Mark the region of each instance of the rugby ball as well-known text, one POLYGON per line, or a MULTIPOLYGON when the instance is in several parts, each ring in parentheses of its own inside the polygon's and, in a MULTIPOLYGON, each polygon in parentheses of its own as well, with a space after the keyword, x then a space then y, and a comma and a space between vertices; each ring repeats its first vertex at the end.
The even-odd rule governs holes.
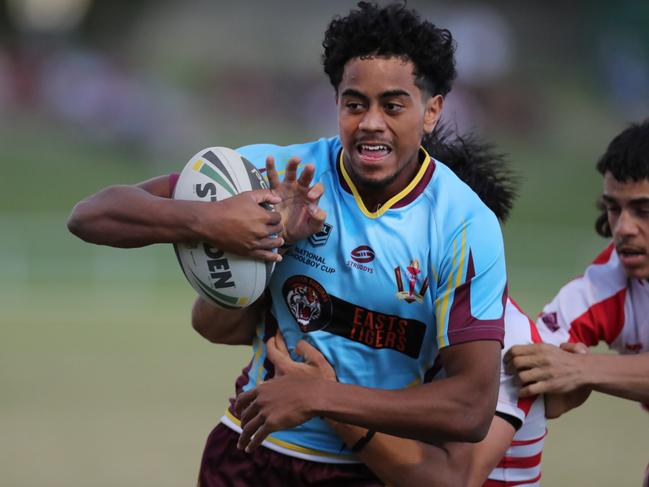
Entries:
MULTIPOLYGON (((234 309, 244 308, 259 298, 268 284, 275 264, 238 255, 220 250, 208 242, 202 242, 197 244, 174 243, 175 252, 183 272, 192 287, 205 299, 221 308, 234 309)), ((198 152, 185 166, 180 174, 173 193, 173 199, 212 202, 220 201, 245 191, 269 188, 267 183, 251 162, 241 156, 233 150, 225 147, 211 147, 198 152)))

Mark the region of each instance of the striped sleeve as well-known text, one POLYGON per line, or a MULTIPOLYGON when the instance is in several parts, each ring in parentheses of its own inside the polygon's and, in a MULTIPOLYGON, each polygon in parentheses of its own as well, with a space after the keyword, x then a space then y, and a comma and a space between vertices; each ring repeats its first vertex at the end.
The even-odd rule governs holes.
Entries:
POLYGON ((627 279, 611 243, 586 269, 584 275, 573 280, 564 286, 550 303, 545 306, 537 321, 537 326, 544 341, 557 345, 566 341, 585 343, 588 346, 593 346, 604 340, 609 346, 619 335, 625 323, 625 304, 627 289, 627 279))

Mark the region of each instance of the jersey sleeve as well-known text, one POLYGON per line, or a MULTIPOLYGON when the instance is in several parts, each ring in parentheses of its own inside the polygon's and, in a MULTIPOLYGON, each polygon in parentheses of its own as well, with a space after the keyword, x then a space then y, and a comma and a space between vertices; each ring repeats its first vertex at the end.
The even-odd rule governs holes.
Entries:
POLYGON ((449 345, 478 340, 497 340, 503 343, 504 333, 504 307, 507 296, 506 273, 503 241, 499 225, 494 215, 486 210, 463 224, 446 247, 437 278, 439 291, 435 303, 435 310, 438 327, 437 345, 441 348, 449 345))
POLYGON ((545 306, 537 321, 537 326, 544 341, 557 345, 563 342, 581 342, 589 346, 594 346, 603 341, 610 345, 621 332, 625 320, 626 276, 611 245, 590 264, 583 275, 573 280, 564 286, 549 304, 545 306))
MULTIPOLYGON (((506 304, 505 319, 505 343, 502 353, 502 358, 513 345, 524 345, 543 342, 535 325, 528 316, 524 314, 513 300, 509 299, 506 304)), ((501 362, 499 394, 496 411, 502 415, 508 415, 520 421, 519 426, 524 423, 534 402, 538 396, 523 398, 518 398, 519 386, 514 376, 506 372, 504 365, 501 362)))
POLYGON ((168 178, 169 182, 169 188, 170 194, 174 194, 175 189, 180 176, 180 173, 176 172, 169 174, 168 178))
POLYGON ((337 138, 323 138, 315 141, 299 144, 284 146, 269 144, 259 144, 249 145, 237 148, 236 151, 243 157, 247 159, 265 176, 265 166, 267 157, 272 156, 274 159, 276 169, 281 177, 283 176, 287 162, 293 157, 297 157, 301 160, 298 168, 298 172, 307 164, 314 164, 316 172, 314 177, 316 181, 318 176, 329 167, 328 161, 332 159, 332 155, 337 151, 340 145, 337 138))

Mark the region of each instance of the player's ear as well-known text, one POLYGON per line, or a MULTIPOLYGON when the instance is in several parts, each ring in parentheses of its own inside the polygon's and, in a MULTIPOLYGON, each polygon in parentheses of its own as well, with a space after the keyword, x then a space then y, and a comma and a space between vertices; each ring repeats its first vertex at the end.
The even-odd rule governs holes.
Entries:
POLYGON ((442 96, 438 94, 430 97, 429 96, 425 103, 424 122, 424 131, 427 133, 431 133, 434 129, 441 115, 443 108, 444 100, 442 96))

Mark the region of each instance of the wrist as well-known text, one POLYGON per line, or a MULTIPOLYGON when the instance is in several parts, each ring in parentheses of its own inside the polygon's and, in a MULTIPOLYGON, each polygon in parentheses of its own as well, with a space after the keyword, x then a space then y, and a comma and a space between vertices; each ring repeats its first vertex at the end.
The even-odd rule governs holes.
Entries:
POLYGON ((311 379, 310 382, 314 386, 313 397, 315 398, 314 407, 314 416, 321 416, 324 420, 331 410, 330 397, 336 391, 330 391, 330 385, 336 382, 321 378, 316 379, 311 379))
POLYGON ((182 232, 185 236, 183 242, 210 242, 218 246, 219 242, 215 241, 214 236, 219 232, 214 232, 215 220, 218 220, 218 208, 211 212, 209 219, 203 217, 203 209, 208 205, 214 205, 214 203, 200 202, 186 202, 187 204, 183 209, 182 222, 182 232))
POLYGON ((357 440, 354 444, 349 447, 353 453, 358 453, 364 449, 365 447, 374 436, 377 432, 374 430, 367 430, 365 434, 357 440))
POLYGON ((593 354, 585 354, 583 355, 576 355, 578 365, 577 369, 578 371, 576 388, 592 388, 595 383, 595 377, 596 375, 595 370, 597 366, 597 359, 593 360, 593 354))

